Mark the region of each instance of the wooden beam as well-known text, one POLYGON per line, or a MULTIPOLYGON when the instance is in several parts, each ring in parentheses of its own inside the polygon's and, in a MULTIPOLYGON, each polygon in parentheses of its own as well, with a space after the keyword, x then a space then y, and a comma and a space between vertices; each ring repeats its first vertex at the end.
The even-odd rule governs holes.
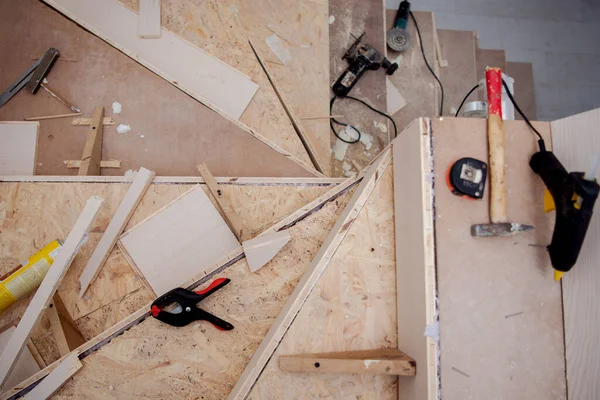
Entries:
POLYGON ((248 238, 248 235, 244 228, 243 222, 221 189, 220 189, 216 180, 209 170, 205 163, 197 164, 197 167, 209 190, 221 214, 238 240, 241 242, 248 238))
POLYGON ((24 397, 27 400, 47 399, 55 393, 70 378, 83 367, 83 366, 76 352, 72 352, 67 357, 62 360, 58 366, 24 397))
MULTIPOLYGON (((58 318, 60 331, 59 335, 63 337, 66 344, 66 352, 60 351, 62 357, 71 351, 82 345, 86 340, 80 332, 68 311, 62 299, 58 293, 56 293, 53 298, 52 305, 55 312, 58 318)), ((57 332, 53 332, 55 337, 57 332)), ((54 324, 53 329, 54 331, 54 324)))
POLYGON ((394 199, 397 291, 398 335, 398 346, 412 356, 420 367, 415 379, 399 379, 398 385, 399 399, 438 400, 438 362, 436 349, 438 344, 435 338, 424 334, 426 327, 431 326, 435 332, 436 316, 436 283, 433 220, 433 190, 430 121, 422 118, 413 122, 392 143, 394 163, 394 199))
POLYGON ((395 349, 376 349, 378 350, 353 351, 326 353, 291 355, 280 356, 279 361, 279 366, 283 371, 296 372, 330 373, 349 374, 378 374, 391 375, 414 376, 416 373, 416 364, 414 360, 399 350, 395 349))
POLYGON ((300 281, 297 285, 280 313, 248 364, 246 368, 229 395, 228 400, 238 400, 245 399, 268 361, 271 357, 314 286, 327 267, 332 257, 368 199, 375 186, 391 162, 391 152, 388 150, 381 154, 376 162, 361 175, 362 180, 349 202, 346 206, 315 257, 300 281))
POLYGON ((48 306, 46 313, 49 320, 51 329, 60 355, 62 357, 68 354, 71 350, 69 347, 64 330, 63 330, 58 313, 54 305, 54 302, 51 302, 48 306))
MULTIPOLYGON (((74 118, 72 122, 72 125, 77 126, 86 126, 91 125, 92 121, 92 118, 84 117, 80 118, 74 118)), ((104 117, 103 120, 103 125, 113 125, 115 124, 114 119, 113 117, 104 117)))
MULTIPOLYGON (((121 168, 121 161, 119 160, 109 159, 111 160, 102 160, 100 163, 100 168, 121 168)), ((66 164, 67 168, 70 169, 76 169, 80 168, 82 164, 82 160, 64 160, 63 163, 66 164)))
POLYGON ((84 209, 75 223, 62 248, 35 294, 19 323, 6 348, 0 356, 0 386, 4 384, 24 346, 31 335, 33 329, 42 317, 43 312, 47 307, 61 282, 69 267, 87 237, 87 233, 95 219, 96 215, 102 204, 103 200, 98 197, 91 197, 87 202, 84 209))
POLYGON ((322 160, 319 159, 317 152, 311 142, 310 139, 304 130, 300 122, 296 117, 288 103, 288 102, 284 95, 280 90, 274 78, 269 71, 264 61, 264 57, 260 54, 259 50, 254 46, 251 40, 248 41, 257 59, 280 101, 294 128, 306 151, 314 166, 320 173, 325 174, 329 169, 322 160))
POLYGON ((102 123, 104 115, 104 108, 100 106, 94 109, 92 120, 88 133, 81 160, 82 160, 78 175, 100 175, 100 164, 102 156, 102 149, 103 127, 102 123))
POLYGON ((141 38, 157 38, 161 36, 161 0, 139 0, 139 10, 138 33, 141 38))
POLYGON ((144 168, 140 168, 126 194, 116 211, 84 269, 79 279, 81 287, 80 292, 80 297, 82 297, 89 286, 97 276, 109 255, 115 244, 148 188, 154 176, 154 172, 144 168))

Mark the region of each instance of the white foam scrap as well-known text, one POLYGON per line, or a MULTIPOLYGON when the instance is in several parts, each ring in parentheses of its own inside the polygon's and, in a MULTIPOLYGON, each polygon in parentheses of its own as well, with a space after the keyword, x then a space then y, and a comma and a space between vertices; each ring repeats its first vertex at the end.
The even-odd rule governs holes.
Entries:
POLYGON ((345 160, 342 166, 342 168, 344 171, 348 171, 352 169, 352 167, 349 163, 348 164, 345 160))
POLYGON ((43 82, 44 84, 48 84, 49 83, 47 79, 45 78, 43 78, 43 82))
POLYGON ((146 136, 142 134, 141 136, 140 134, 140 138, 144 138, 146 136))
POLYGON ((373 142, 373 137, 369 134, 361 131, 361 135, 360 142, 364 144, 366 150, 368 151, 371 149, 373 142))
POLYGON ((277 57, 284 65, 288 65, 292 58, 291 54, 288 48, 286 48, 282 40, 275 34, 274 34, 266 38, 266 43, 273 52, 277 57))
POLYGON ((137 172, 136 170, 130 169, 125 172, 124 176, 128 178, 134 178, 136 176, 137 172))
POLYGON ((121 113, 122 109, 122 105, 118 102, 116 102, 116 101, 112 103, 112 108, 113 114, 117 114, 117 115, 121 113))
MULTIPOLYGON (((345 157, 349 144, 338 138, 334 145, 333 150, 335 157, 338 161, 343 161, 345 157)), ((338 135, 345 140, 350 141, 356 140, 357 134, 352 127, 347 126, 338 132, 338 135), (352 133, 348 133, 350 130, 352 133)))
POLYGON ((342 174, 346 177, 350 177, 348 178, 355 176, 356 173, 352 171, 346 171, 342 174))
POLYGON ((123 134, 128 132, 132 129, 131 128, 129 125, 123 124, 119 124, 117 128, 117 132, 120 134, 123 134))
POLYGON ((363 363, 366 369, 368 369, 371 364, 379 363, 381 361, 379 360, 364 360, 363 363))
POLYGON ((335 16, 331 15, 328 20, 328 22, 330 25, 334 23, 335 21, 335 16))
POLYGON ((382 123, 379 122, 374 120, 373 122, 375 127, 381 131, 381 132, 386 133, 387 133, 388 130, 386 124, 382 123))

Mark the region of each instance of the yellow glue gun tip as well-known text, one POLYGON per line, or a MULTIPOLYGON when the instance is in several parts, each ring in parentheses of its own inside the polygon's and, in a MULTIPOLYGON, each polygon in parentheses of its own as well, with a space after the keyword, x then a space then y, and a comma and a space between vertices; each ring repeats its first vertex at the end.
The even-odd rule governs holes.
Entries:
POLYGON ((554 272, 554 280, 556 281, 560 281, 564 274, 564 272, 556 270, 554 272))

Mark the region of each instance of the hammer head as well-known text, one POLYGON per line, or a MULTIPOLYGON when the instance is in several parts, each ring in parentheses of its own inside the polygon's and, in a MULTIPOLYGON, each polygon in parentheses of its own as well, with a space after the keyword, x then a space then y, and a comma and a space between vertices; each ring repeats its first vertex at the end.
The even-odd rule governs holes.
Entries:
POLYGON ((517 223, 492 223, 488 224, 479 224, 471 226, 471 235, 477 237, 511 236, 517 234, 521 232, 526 232, 534 229, 536 227, 529 225, 525 225, 517 223))

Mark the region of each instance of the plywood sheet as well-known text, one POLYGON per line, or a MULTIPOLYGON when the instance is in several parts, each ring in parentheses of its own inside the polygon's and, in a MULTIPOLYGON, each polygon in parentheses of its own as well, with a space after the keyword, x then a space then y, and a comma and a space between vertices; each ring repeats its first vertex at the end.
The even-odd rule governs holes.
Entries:
MULTIPOLYGON (((506 121, 506 177, 509 221, 534 225, 536 230, 511 237, 473 238, 470 233, 471 224, 489 223, 488 186, 483 200, 470 200, 453 195, 443 183, 448 169, 457 159, 467 156, 487 160, 486 120, 452 118, 432 121, 434 156, 436 251, 439 304, 441 359, 441 398, 500 398, 523 399, 541 398, 566 399, 561 293, 560 285, 554 282, 549 257, 544 248, 550 242, 553 226, 553 216, 543 212, 542 204, 544 185, 528 166, 529 158, 537 149, 536 137, 522 121, 506 121)), ((550 145, 550 127, 548 123, 535 124, 550 145)))
POLYGON ((159 296, 180 285, 203 268, 211 265, 240 246, 237 239, 205 193, 202 187, 198 185, 159 212, 133 228, 121 236, 119 244, 138 271, 157 296, 159 296))
MULTIPOLYGON (((589 228, 577 262, 570 272, 566 273, 562 280, 566 350, 568 393, 570 399, 596 398, 600 392, 600 383, 597 378, 600 374, 600 327, 597 322, 600 318, 600 271, 598 267, 600 256, 600 221, 597 202, 589 228)), ((588 171, 592 158, 600 149, 600 109, 587 112, 552 122, 552 141, 555 154, 568 171, 588 171)))
POLYGON ((33 175, 35 170, 38 138, 39 122, 0 122, 0 175, 33 175))
POLYGON ((163 31, 161 37, 151 41, 141 39, 137 33, 138 16, 116 0, 88 1, 66 0, 47 0, 46 3, 57 9, 87 29, 166 79, 210 108, 221 111, 233 119, 239 119, 259 87, 243 74, 167 30, 163 31))

